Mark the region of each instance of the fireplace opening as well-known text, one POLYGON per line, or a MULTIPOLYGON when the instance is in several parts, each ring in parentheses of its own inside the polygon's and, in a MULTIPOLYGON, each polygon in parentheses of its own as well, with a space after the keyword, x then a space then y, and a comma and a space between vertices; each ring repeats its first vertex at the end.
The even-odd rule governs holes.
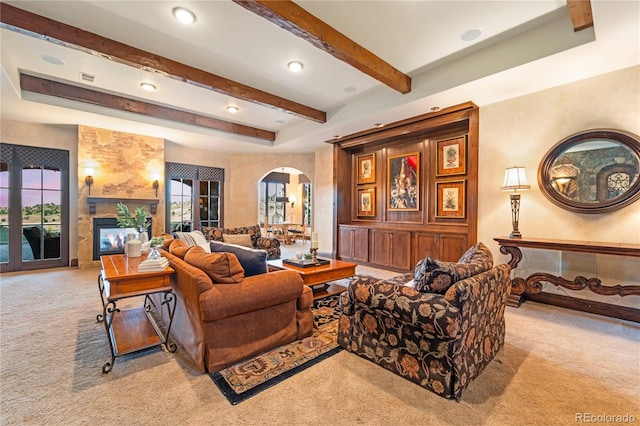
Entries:
MULTIPOLYGON (((128 234, 135 234, 137 238, 139 233, 137 229, 133 228, 123 228, 119 227, 116 218, 93 218, 93 260, 99 260, 101 255, 124 254, 124 244, 128 234)), ((151 218, 146 219, 147 233, 150 237, 151 233, 152 223, 151 218)))

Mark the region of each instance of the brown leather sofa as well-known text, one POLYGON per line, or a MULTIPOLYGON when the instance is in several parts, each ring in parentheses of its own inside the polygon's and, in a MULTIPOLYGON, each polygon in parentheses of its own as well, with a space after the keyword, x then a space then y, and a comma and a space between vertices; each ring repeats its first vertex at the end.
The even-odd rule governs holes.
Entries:
MULTIPOLYGON (((311 335, 313 331, 313 316, 311 309, 313 298, 312 290, 304 285, 300 275, 292 271, 271 272, 241 278, 238 283, 216 283, 202 270, 166 250, 161 250, 162 255, 168 259, 171 267, 176 271, 171 278, 171 285, 176 295, 177 302, 169 339, 178 343, 193 360, 201 372, 215 372, 270 349, 311 335)), ((161 306, 163 298, 158 294, 151 297, 156 307, 161 306)), ((168 323, 167 309, 158 309, 164 322, 168 323)), ((187 250, 184 258, 190 260, 187 250)))

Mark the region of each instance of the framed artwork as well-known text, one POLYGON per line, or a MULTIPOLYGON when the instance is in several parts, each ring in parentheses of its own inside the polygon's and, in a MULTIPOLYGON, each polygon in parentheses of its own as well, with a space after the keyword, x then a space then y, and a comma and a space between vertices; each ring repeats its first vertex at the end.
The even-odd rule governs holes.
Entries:
POLYGON ((357 184, 362 184, 375 183, 376 171, 376 167, 375 160, 376 156, 372 152, 372 154, 361 155, 357 157, 357 184))
POLYGON ((412 153, 388 158, 387 184, 389 197, 388 202, 388 210, 393 211, 415 211, 419 210, 419 195, 420 191, 419 184, 420 158, 419 153, 412 153))
POLYGON ((361 188, 357 190, 358 196, 358 216, 367 216, 371 217, 376 215, 376 187, 370 188, 361 188))
POLYGON ((465 181, 463 180, 458 181, 436 182, 436 217, 447 218, 465 218, 465 201, 466 197, 465 190, 465 181))
POLYGON ((436 176, 443 176, 465 174, 466 172, 466 154, 467 136, 465 135, 460 137, 446 140, 437 141, 437 165, 436 176))

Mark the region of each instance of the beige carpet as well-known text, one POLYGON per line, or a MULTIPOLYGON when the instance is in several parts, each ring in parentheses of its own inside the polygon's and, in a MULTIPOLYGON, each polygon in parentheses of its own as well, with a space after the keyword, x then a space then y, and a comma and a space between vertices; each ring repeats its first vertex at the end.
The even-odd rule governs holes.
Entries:
POLYGON ((632 415, 640 424, 640 325, 528 302, 519 309, 507 308, 507 346, 463 395, 460 403, 443 399, 363 359, 344 351, 236 406, 230 405, 208 376, 199 374, 181 350, 172 355, 156 348, 141 354, 117 359, 112 372, 105 376, 100 368, 109 357, 104 327, 94 319, 101 310, 96 281, 97 270, 58 269, 38 272, 3 274, 0 279, 0 424, 7 425, 221 424, 230 425, 396 425, 574 425, 580 412, 598 416, 632 415))

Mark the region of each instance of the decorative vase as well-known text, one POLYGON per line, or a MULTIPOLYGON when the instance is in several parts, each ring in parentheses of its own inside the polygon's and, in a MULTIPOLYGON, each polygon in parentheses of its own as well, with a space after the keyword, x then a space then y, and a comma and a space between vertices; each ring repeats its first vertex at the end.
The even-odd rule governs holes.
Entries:
POLYGON ((139 232, 139 241, 143 244, 147 243, 149 240, 148 234, 146 229, 145 228, 141 228, 139 232))
POLYGON ((136 240, 135 239, 127 241, 126 254, 129 257, 133 258, 140 257, 141 255, 141 244, 140 240, 136 240))

